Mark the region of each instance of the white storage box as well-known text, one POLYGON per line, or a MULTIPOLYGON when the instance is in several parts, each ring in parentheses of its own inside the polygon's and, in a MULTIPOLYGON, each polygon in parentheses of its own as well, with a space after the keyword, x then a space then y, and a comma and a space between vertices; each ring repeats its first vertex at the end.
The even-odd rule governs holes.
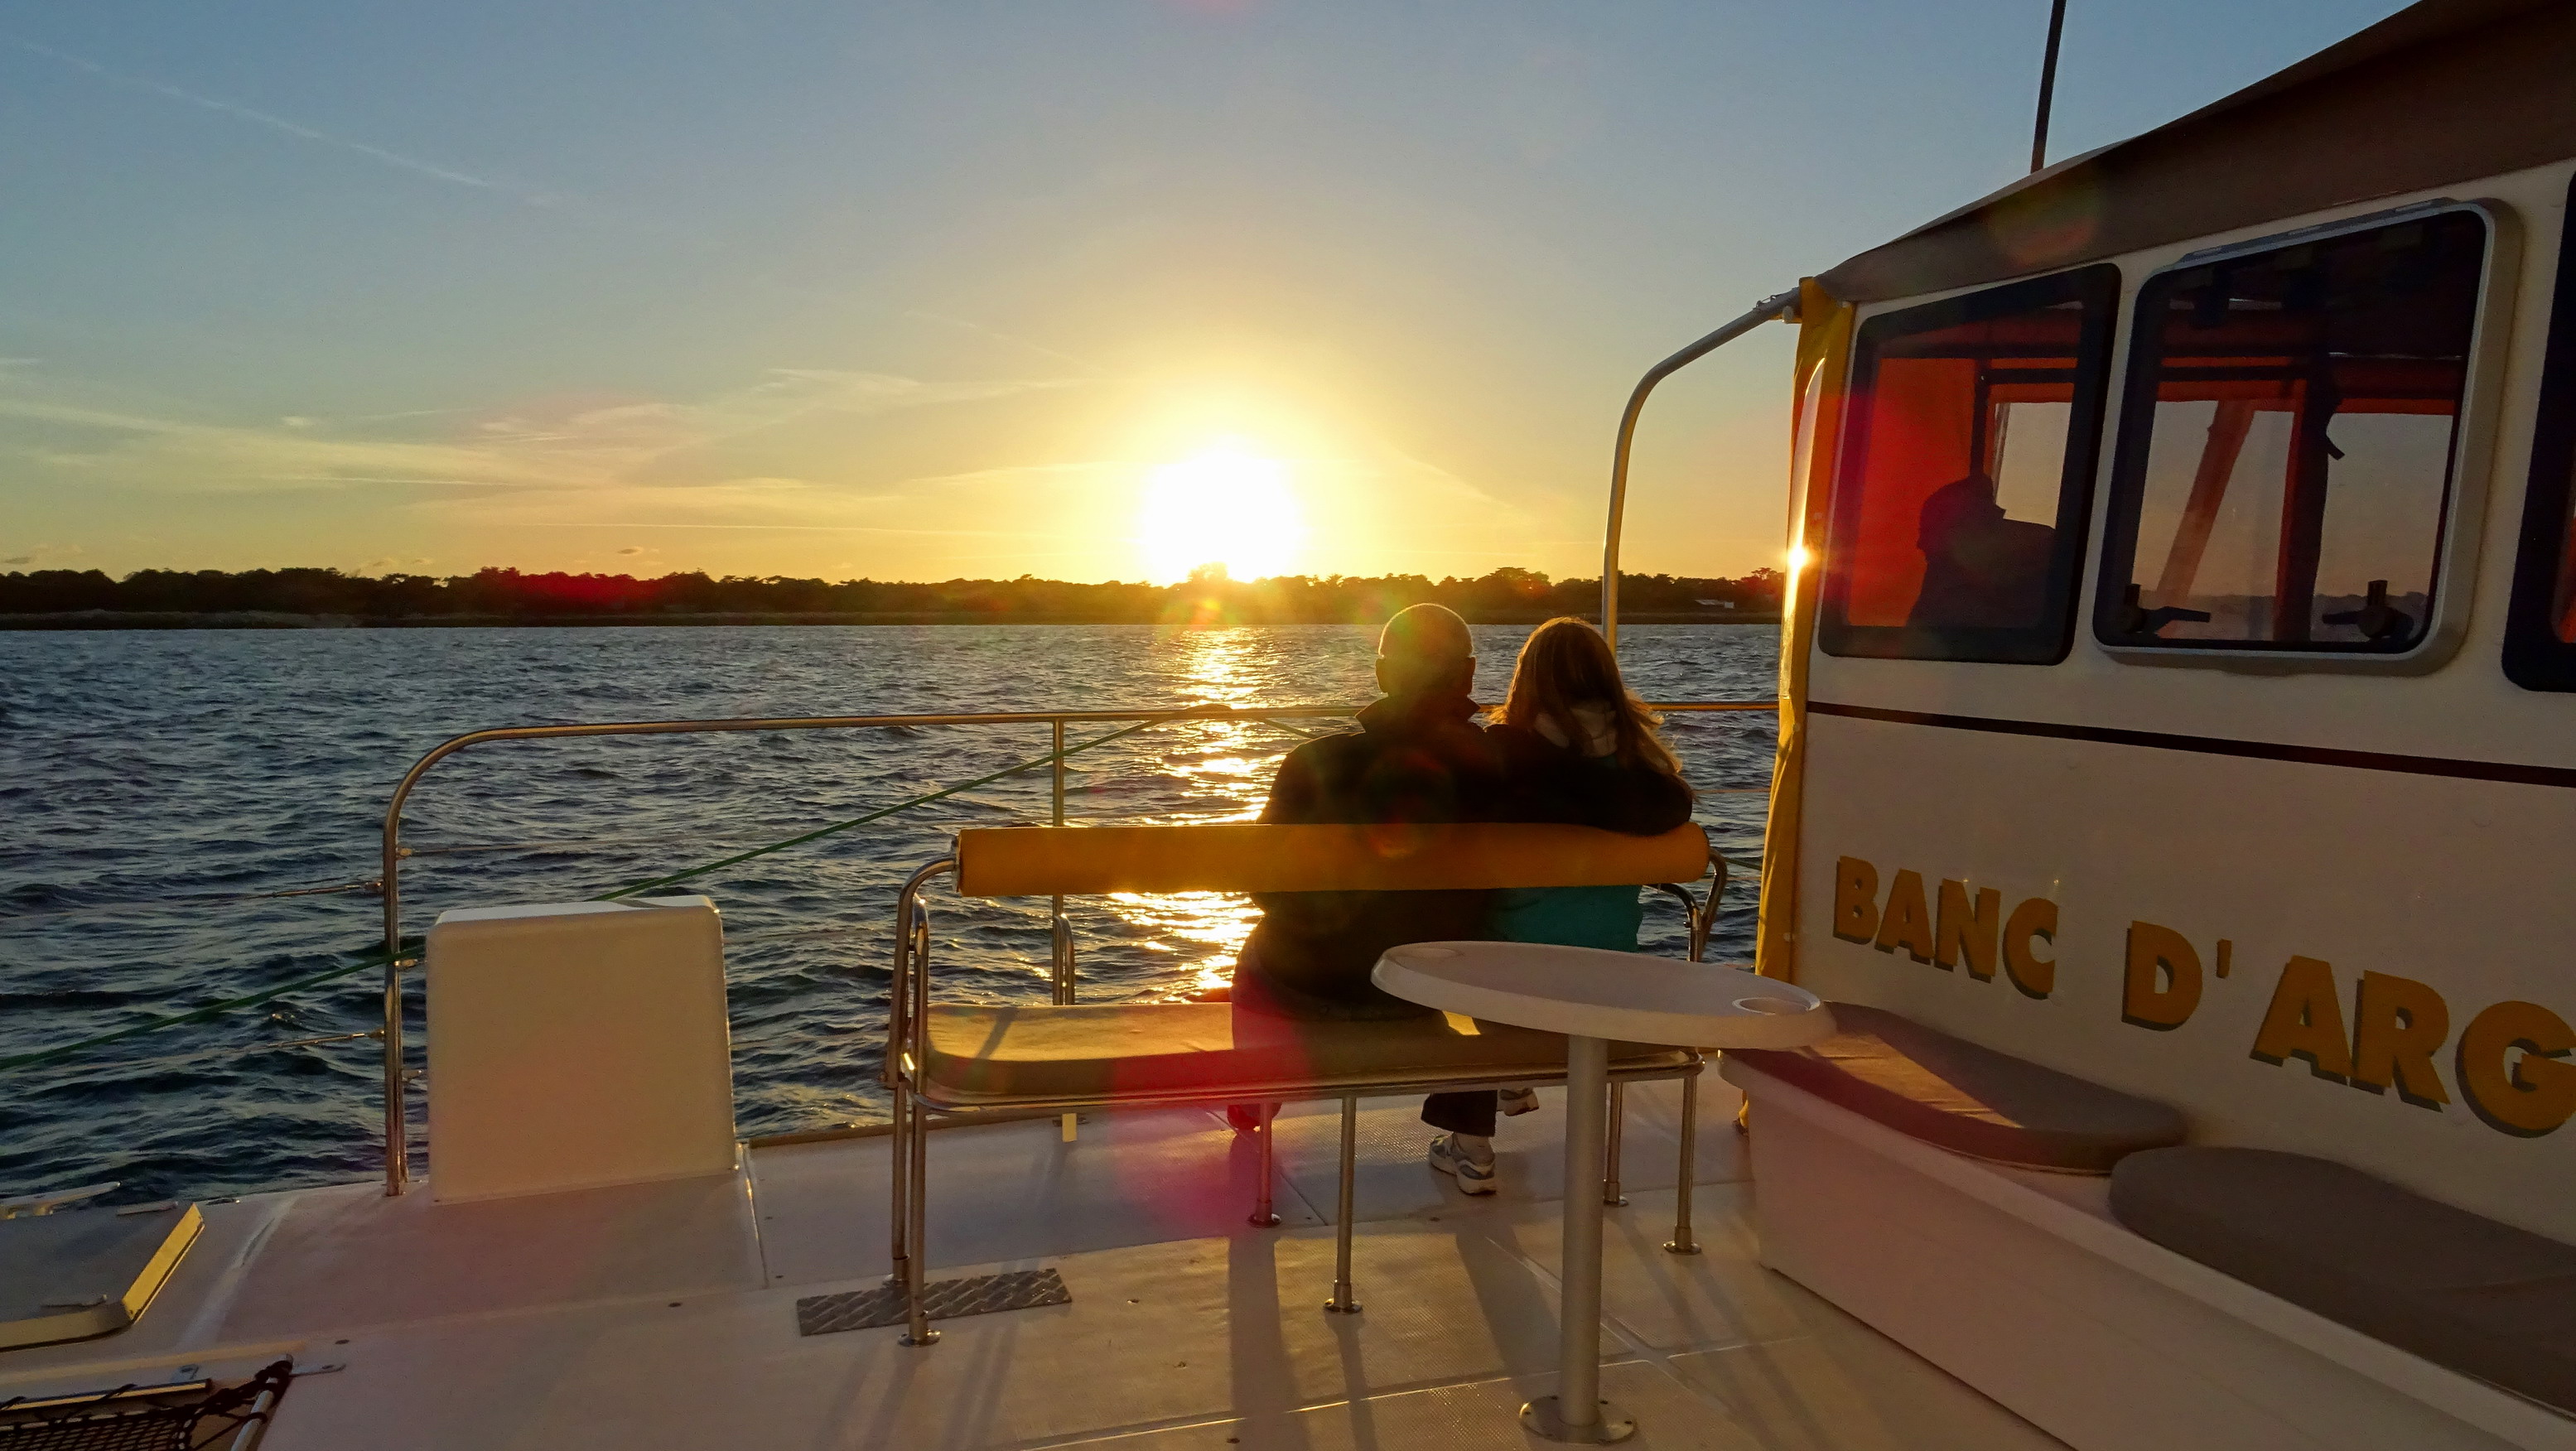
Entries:
POLYGON ((427 946, 430 1184, 440 1203, 728 1173, 737 1166, 721 919, 708 897, 684 896, 617 902, 465 909, 443 913, 429 933, 427 946))

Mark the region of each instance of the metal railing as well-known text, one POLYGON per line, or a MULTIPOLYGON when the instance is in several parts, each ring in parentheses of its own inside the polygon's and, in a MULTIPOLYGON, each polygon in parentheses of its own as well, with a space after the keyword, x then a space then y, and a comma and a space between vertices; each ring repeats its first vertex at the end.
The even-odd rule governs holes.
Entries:
POLYGON ((1635 386, 1618 426, 1604 539, 1604 559, 1602 581, 1601 630, 1615 650, 1617 641, 1620 556, 1630 463, 1637 423, 1649 396, 1665 378, 1723 346, 1773 320, 1795 321, 1800 290, 1793 288, 1757 302, 1750 310, 1654 365, 1635 386))
MULTIPOLYGON (((1046 765, 1052 772, 1051 799, 1053 824, 1064 824, 1065 761, 1069 754, 1109 740, 1111 735, 1066 748, 1067 724, 1124 724, 1134 729, 1167 724, 1349 719, 1358 706, 1239 707, 1210 705, 1162 710, 990 712, 778 718, 739 718, 504 727, 473 731, 449 739, 420 757, 401 778, 385 813, 382 838, 384 1154, 385 1194, 398 1197, 409 1186, 409 1142, 403 1026, 403 972, 417 963, 401 954, 402 811, 425 774, 439 762, 467 748, 503 741, 572 739, 586 737, 984 725, 1046 725, 1053 733, 1049 755, 997 774, 996 779, 1046 765)), ((1659 702, 1651 708, 1664 713, 1760 712, 1776 709, 1776 700, 1659 702)), ((1058 954, 1053 973, 1056 993, 1070 996, 1072 968, 1069 934, 1058 897, 1051 923, 1058 954)))

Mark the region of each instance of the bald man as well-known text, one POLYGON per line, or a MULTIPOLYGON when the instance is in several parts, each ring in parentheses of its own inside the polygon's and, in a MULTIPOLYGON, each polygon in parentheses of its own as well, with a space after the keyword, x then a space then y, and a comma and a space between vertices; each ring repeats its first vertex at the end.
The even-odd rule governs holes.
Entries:
MULTIPOLYGON (((1375 676, 1385 696, 1357 714, 1357 728, 1297 747, 1283 762, 1260 820, 1269 823, 1469 822, 1511 819, 1513 798, 1499 746, 1477 725, 1470 693, 1477 662, 1466 622, 1443 606, 1425 603, 1404 609, 1386 623, 1379 644, 1375 676)), ((1370 982, 1370 970, 1386 948, 1410 942, 1486 938, 1490 894, 1478 890, 1265 894, 1255 898, 1264 911, 1235 972, 1234 1002, 1248 1010, 1298 1018, 1358 1020, 1422 1015, 1428 1011, 1382 992, 1370 982)))

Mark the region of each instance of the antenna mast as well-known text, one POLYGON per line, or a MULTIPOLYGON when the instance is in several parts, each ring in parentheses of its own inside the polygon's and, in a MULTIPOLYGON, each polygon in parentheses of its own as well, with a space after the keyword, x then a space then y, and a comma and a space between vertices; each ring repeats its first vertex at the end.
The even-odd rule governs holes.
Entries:
POLYGON ((2035 130, 2031 156, 2031 171, 2035 173, 2044 168, 2060 45, 2067 0, 2053 0, 2038 97, 2035 130))

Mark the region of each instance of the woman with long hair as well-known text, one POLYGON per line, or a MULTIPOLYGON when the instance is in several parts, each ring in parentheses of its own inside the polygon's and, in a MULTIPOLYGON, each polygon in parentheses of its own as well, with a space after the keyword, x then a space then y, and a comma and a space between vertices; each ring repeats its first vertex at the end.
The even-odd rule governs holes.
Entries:
MULTIPOLYGON (((1527 819, 1565 821, 1640 835, 1660 834, 1688 822, 1694 797, 1675 754, 1660 736, 1661 719, 1627 688, 1611 646, 1596 628, 1580 618, 1559 617, 1536 628, 1519 654, 1504 703, 1492 711, 1489 735, 1501 745, 1512 776, 1533 799, 1527 819)), ((1500 940, 1634 950, 1642 918, 1639 888, 1614 887, 1511 889, 1499 894, 1490 928, 1500 940)))
MULTIPOLYGON (((1690 820, 1693 796, 1675 755, 1659 734, 1660 719, 1625 686, 1615 655, 1601 632, 1584 620, 1564 616, 1537 627, 1520 651, 1504 703, 1493 710, 1486 734, 1498 747, 1519 802, 1510 819, 1567 822, 1641 835, 1662 834, 1690 820)), ((1631 886, 1505 889, 1494 893, 1487 928, 1494 939, 1633 951, 1642 921, 1641 888, 1631 886)), ((1434 1094, 1424 1105, 1423 1120, 1447 1131, 1431 1144, 1429 1161, 1471 1195, 1495 1190, 1491 1136, 1497 1113, 1525 1113, 1537 1107, 1534 1092, 1434 1094)))

